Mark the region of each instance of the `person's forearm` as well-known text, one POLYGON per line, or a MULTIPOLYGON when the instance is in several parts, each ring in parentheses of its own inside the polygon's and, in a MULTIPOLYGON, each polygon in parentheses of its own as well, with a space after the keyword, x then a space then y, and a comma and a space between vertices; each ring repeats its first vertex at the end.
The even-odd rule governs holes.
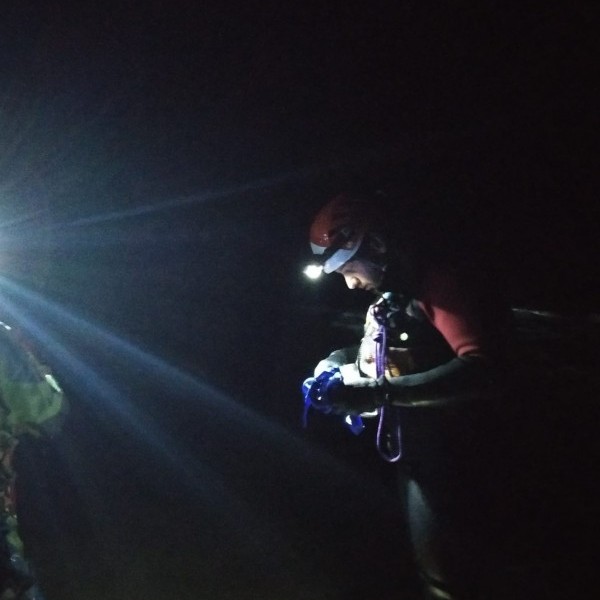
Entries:
POLYGON ((457 357, 446 363, 424 372, 395 377, 386 378, 390 391, 390 399, 392 404, 414 403, 419 402, 441 400, 462 395, 470 395, 479 393, 490 385, 492 375, 490 365, 483 357, 468 355, 463 357, 457 357))

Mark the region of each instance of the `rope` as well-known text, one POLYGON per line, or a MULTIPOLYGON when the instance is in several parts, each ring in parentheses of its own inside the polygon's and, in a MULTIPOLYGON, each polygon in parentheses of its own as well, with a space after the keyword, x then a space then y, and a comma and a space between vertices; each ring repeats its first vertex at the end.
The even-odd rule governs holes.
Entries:
MULTIPOLYGON (((376 446, 381 458, 391 463, 399 461, 402 456, 401 429, 397 408, 383 405, 379 410, 379 419, 376 437, 376 446), (385 447, 383 442, 384 434, 386 438, 385 447)), ((373 317, 379 325, 375 340, 375 356, 376 376, 378 380, 385 376, 387 345, 387 303, 383 297, 379 302, 371 307, 373 317)), ((387 393, 385 398, 387 402, 387 393)))

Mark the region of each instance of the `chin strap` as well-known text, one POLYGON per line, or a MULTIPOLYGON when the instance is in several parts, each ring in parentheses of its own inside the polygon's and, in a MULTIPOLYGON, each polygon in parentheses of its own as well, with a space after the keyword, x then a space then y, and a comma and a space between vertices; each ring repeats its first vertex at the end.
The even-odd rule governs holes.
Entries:
MULTIPOLYGON (((388 401, 388 394, 384 392, 384 404, 379 409, 379 419, 376 437, 376 448, 383 459, 390 463, 397 462, 402 457, 401 430, 398 408, 390 405, 388 401)), ((387 332, 388 310, 386 296, 382 295, 380 300, 371 306, 369 310, 379 326, 375 339, 375 362, 377 379, 385 379, 387 344, 387 332)))

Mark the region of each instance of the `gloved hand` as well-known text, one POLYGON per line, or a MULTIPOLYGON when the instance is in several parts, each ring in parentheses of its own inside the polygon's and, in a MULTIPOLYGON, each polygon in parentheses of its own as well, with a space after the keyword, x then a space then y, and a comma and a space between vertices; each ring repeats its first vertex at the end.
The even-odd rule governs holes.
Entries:
POLYGON ((338 349, 331 352, 329 356, 318 363, 314 371, 314 377, 318 377, 323 372, 337 368, 344 364, 354 362, 358 351, 358 347, 350 347, 338 349))
POLYGON ((373 412, 383 404, 383 395, 378 392, 379 386, 356 386, 342 385, 334 387, 329 395, 332 409, 332 412, 339 414, 358 415, 362 415, 373 412))
POLYGON ((342 378, 338 368, 332 368, 321 372, 318 376, 305 379, 302 385, 302 391, 305 401, 306 406, 311 406, 324 413, 330 413, 334 411, 331 401, 332 390, 337 387, 343 386, 342 378))
POLYGON ((376 388, 383 385, 385 378, 383 377, 376 379, 365 376, 361 373, 356 363, 351 363, 338 366, 344 385, 349 386, 363 388, 376 388))
POLYGON ((340 366, 339 371, 341 376, 342 384, 331 389, 329 396, 333 411, 343 414, 357 415, 372 412, 383 404, 383 395, 380 391, 386 380, 383 377, 378 380, 367 377, 363 377, 355 363, 340 366))
POLYGON ((343 388, 344 386, 340 372, 338 368, 334 368, 322 372, 316 377, 310 377, 304 380, 302 387, 305 402, 304 421, 305 427, 307 423, 308 408, 312 407, 326 414, 332 414, 342 416, 345 423, 356 436, 364 430, 364 425, 360 414, 350 414, 342 409, 338 409, 332 402, 332 398, 338 388, 343 388))
POLYGON ((305 398, 313 407, 325 413, 344 414, 359 414, 372 411, 382 404, 382 398, 378 391, 385 382, 384 378, 377 380, 362 376, 356 365, 352 363, 324 371, 316 377, 307 378, 303 383, 303 394, 305 398))

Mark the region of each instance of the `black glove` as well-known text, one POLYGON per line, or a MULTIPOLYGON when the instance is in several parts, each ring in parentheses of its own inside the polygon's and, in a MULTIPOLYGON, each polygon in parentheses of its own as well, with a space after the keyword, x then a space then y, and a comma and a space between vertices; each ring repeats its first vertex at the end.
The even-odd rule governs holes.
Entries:
POLYGON ((382 387, 378 385, 369 386, 339 385, 332 389, 330 393, 330 401, 332 408, 332 412, 339 414, 359 415, 363 413, 372 412, 384 404, 384 393, 382 387))

